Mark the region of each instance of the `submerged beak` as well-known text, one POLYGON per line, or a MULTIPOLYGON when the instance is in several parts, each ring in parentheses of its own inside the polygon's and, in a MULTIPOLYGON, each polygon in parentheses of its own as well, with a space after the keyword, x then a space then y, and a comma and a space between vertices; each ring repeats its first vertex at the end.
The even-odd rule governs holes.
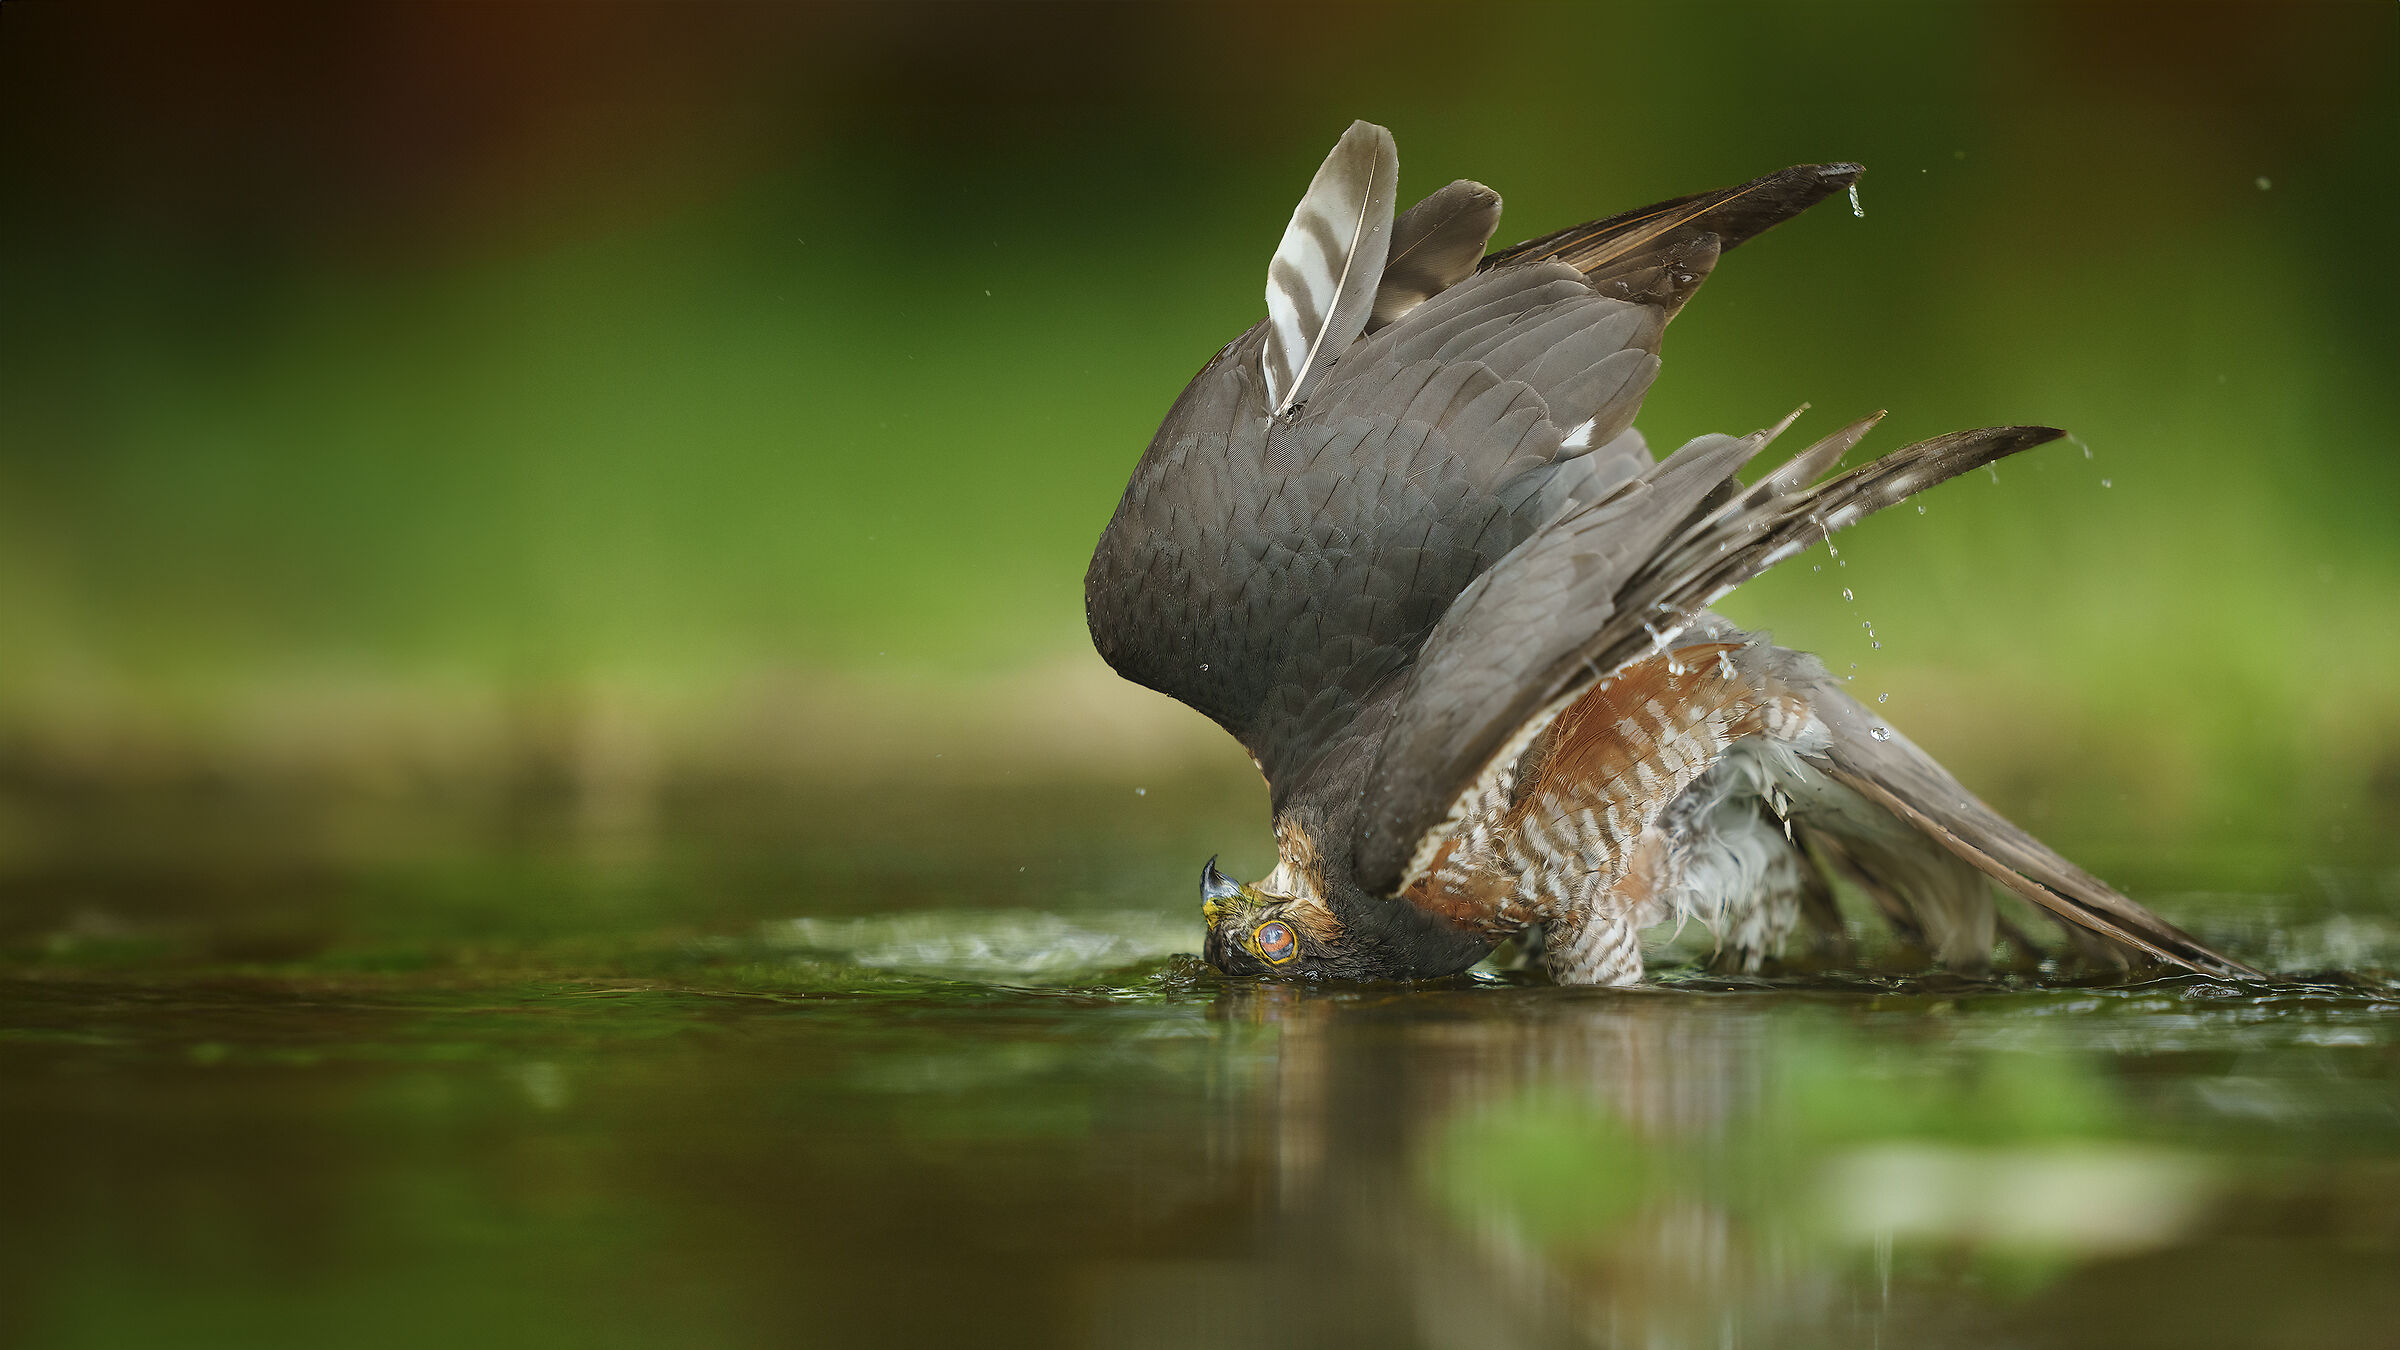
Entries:
POLYGON ((1202 879, 1203 914, 1205 922, 1214 927, 1220 913, 1220 902, 1234 898, 1241 893, 1240 885, 1224 875, 1216 868, 1216 860, 1213 855, 1204 867, 1202 879))

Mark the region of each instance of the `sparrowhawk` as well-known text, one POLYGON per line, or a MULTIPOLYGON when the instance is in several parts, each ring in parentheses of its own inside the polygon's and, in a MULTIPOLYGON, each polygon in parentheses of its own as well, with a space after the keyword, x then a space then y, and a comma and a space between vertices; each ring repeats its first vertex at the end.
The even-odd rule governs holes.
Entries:
POLYGON ((1875 511, 1958 474, 2063 435, 2046 426, 1999 427, 1944 435, 1827 476, 1876 419, 1853 421, 1746 486, 1735 474, 1791 422, 1745 436, 1705 435, 1656 460, 1633 425, 1668 323, 1728 250, 1857 181, 1858 164, 1807 165, 1570 228, 1487 255, 1501 198, 1462 179, 1393 217, 1397 153, 1386 129, 1360 121, 1339 140, 1296 209, 1267 274, 1267 317, 1217 352, 1174 404, 1137 466, 1087 571, 1087 618, 1097 649, 1120 674, 1206 713, 1246 747, 1269 784, 1279 865, 1248 886, 1203 868, 1205 959, 1225 973, 1374 980, 1447 976, 1522 936, 1560 983, 1629 984, 1644 976, 1640 930, 1666 921, 1701 920, 1735 969, 1755 969, 1804 924, 1838 927, 1828 874, 1847 876, 1909 937, 1951 968, 1980 968, 1995 945, 1995 881, 2099 947, 2195 969, 2250 973, 2079 869, 1989 809, 1918 748, 1845 693, 1816 659, 1738 629, 1706 608, 1741 582, 1875 511))

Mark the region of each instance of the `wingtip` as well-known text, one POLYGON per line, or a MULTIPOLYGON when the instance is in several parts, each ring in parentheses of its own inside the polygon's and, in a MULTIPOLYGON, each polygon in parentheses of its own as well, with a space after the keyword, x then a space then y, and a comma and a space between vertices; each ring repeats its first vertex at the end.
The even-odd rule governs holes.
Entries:
POLYGON ((2069 433, 2059 428, 2041 425, 2027 425, 1995 428, 1994 434, 2009 441, 2012 453, 2066 438, 2069 433))
POLYGON ((1337 144, 1350 142, 1354 138, 1376 140, 1387 148, 1396 145, 1391 131, 1385 126, 1362 119, 1355 119, 1345 131, 1337 144))

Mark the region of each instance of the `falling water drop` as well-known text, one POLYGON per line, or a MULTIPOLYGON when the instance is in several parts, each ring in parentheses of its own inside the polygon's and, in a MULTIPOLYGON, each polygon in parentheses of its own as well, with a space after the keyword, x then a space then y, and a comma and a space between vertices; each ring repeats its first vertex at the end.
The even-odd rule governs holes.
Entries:
POLYGON ((1917 514, 1922 515, 1926 514, 1926 507, 1922 504, 1918 504, 1915 508, 1917 514))
MULTIPOLYGON (((1863 218, 1864 213, 1858 186, 1853 182, 1848 189, 1848 198, 1855 218, 1863 218)), ((2266 180, 2260 179, 2262 190, 2266 185, 2266 180)))
POLYGON ((1889 696, 1888 692, 1878 694, 1878 704, 1888 703, 1889 696))
POLYGON ((1871 730, 1871 737, 1878 742, 1888 742, 1891 734, 1887 726, 1878 725, 1871 730))
POLYGON ((1854 600, 1854 594, 1851 588, 1846 587, 1841 590, 1842 598, 1847 602, 1854 600))
POLYGON ((2101 481, 2102 488, 2108 488, 2113 486, 2113 480, 2105 477, 2101 481))

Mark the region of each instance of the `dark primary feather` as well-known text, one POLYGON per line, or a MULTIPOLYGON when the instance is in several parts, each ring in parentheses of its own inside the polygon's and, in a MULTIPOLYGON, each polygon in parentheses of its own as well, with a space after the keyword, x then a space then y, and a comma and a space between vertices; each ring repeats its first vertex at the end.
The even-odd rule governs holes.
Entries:
POLYGON ((1399 215, 1393 223, 1389 255, 1364 332, 1373 334, 1431 297, 1472 276, 1500 219, 1502 204, 1499 194, 1482 184, 1463 179, 1452 182, 1399 215))
POLYGON ((1572 227, 1501 250, 1484 260, 1485 269, 1528 261, 1554 259, 1578 267, 1605 294, 1678 308, 1698 282, 1681 283, 1678 274, 1691 269, 1704 278, 1720 251, 1727 251, 1856 183, 1865 169, 1854 162, 1795 166, 1736 186, 1674 199, 1572 227))

